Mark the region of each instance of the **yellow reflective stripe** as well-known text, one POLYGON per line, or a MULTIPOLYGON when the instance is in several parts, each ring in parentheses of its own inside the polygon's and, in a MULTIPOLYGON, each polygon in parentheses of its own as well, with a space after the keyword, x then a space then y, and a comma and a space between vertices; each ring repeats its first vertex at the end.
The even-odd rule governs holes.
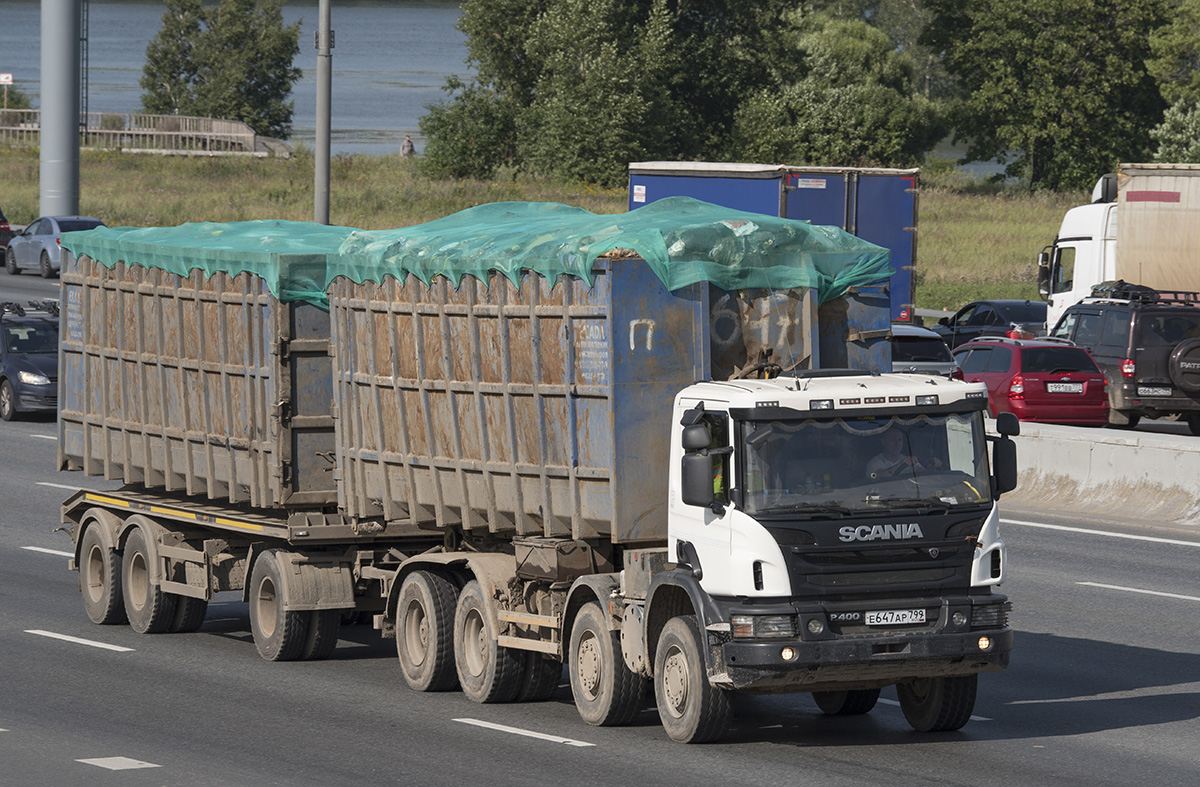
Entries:
POLYGON ((196 520, 197 516, 193 513, 153 506, 150 506, 150 512, 155 513, 186 518, 196 520))
POLYGON ((215 518, 215 524, 233 527, 260 532, 264 530, 264 526, 241 522, 220 518, 215 518))
POLYGON ((89 493, 90 494, 86 494, 86 499, 93 501, 116 505, 128 508, 131 505, 128 502, 89 493))

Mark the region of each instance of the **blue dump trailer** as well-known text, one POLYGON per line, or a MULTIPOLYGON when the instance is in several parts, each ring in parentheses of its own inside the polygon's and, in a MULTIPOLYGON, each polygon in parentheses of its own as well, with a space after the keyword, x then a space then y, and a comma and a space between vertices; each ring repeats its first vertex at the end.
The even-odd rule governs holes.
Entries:
MULTIPOLYGON (((852 234, 890 250, 894 273, 887 282, 884 295, 863 295, 864 299, 886 297, 891 321, 910 321, 913 315, 914 273, 916 261, 919 169, 804 167, 735 163, 681 162, 641 162, 629 164, 629 205, 631 209, 668 197, 683 195, 736 209, 839 227, 852 234)), ((860 333, 888 327, 862 322, 875 312, 869 308, 863 316, 850 315, 860 333)))
POLYGON ((59 467, 124 481, 116 492, 79 491, 64 501, 86 613, 96 624, 127 622, 138 635, 200 629, 213 593, 238 590, 248 604, 254 646, 268 660, 320 659, 335 650, 342 621, 367 619, 396 642, 400 673, 414 691, 460 689, 475 702, 539 701, 555 696, 565 670, 579 714, 590 725, 628 724, 652 700, 671 739, 691 743, 719 738, 729 725, 731 692, 811 692, 827 714, 867 713, 884 685, 896 685, 908 721, 919 730, 955 730, 971 718, 978 673, 1006 668, 1011 643, 996 499, 1015 484, 1013 442, 984 437, 985 387, 933 377, 819 368, 818 312, 887 269, 888 252, 842 231, 677 198, 614 217, 548 204, 489 204, 416 227, 370 232, 277 221, 106 229, 63 236, 70 260, 64 279, 59 467), (881 460, 885 432, 921 461, 881 460))

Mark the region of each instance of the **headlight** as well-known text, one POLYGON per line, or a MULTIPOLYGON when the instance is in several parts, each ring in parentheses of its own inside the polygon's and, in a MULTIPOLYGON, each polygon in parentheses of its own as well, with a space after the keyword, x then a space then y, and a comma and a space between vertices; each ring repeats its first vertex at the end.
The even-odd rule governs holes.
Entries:
POLYGON ((48 377, 38 373, 25 371, 20 371, 18 377, 22 383, 34 385, 49 385, 51 382, 48 377))
POLYGON ((796 621, 794 615, 746 615, 736 614, 731 617, 731 630, 734 638, 794 638, 796 634, 796 621))

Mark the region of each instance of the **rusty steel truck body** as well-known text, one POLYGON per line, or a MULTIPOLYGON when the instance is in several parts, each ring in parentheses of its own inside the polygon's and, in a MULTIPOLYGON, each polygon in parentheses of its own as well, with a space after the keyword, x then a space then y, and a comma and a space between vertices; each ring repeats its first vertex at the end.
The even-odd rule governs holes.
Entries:
POLYGON ((886 252, 828 228, 814 252, 809 225, 713 208, 659 204, 649 232, 635 217, 552 216, 543 226, 512 206, 471 214, 470 222, 377 233, 258 222, 66 236, 60 386, 60 467, 124 482, 114 491, 79 490, 64 503, 85 609, 96 624, 125 622, 142 633, 196 631, 215 592, 241 591, 258 651, 267 660, 323 658, 334 648, 343 621, 368 618, 396 643, 403 679, 416 691, 460 689, 476 702, 533 701, 551 696, 566 669, 579 714, 594 726, 629 722, 652 694, 669 737, 687 742, 717 739, 730 722, 729 692, 812 692, 827 714, 867 713, 883 687, 896 684, 904 714, 917 730, 955 729, 971 717, 978 672, 1005 668, 1011 646, 996 498, 1015 484, 1014 423, 999 421, 1000 438, 986 436, 984 386, 930 376, 816 368, 837 314, 836 274, 800 287, 786 267, 855 270, 863 282, 886 274, 886 252), (566 239, 539 256, 520 255, 557 233, 566 239), (437 262, 457 245, 465 263, 437 262))

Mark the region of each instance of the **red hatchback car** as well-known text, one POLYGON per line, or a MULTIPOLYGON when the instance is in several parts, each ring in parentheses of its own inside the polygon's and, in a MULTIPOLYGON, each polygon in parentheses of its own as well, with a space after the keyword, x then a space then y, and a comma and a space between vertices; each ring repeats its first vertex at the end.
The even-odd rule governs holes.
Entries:
POLYGON ((989 338, 966 343, 955 349, 954 356, 966 381, 986 383, 989 394, 989 404, 992 414, 1011 412, 1024 421, 1103 426, 1108 422, 1108 401, 1105 376, 1086 349, 1061 340, 989 338))

